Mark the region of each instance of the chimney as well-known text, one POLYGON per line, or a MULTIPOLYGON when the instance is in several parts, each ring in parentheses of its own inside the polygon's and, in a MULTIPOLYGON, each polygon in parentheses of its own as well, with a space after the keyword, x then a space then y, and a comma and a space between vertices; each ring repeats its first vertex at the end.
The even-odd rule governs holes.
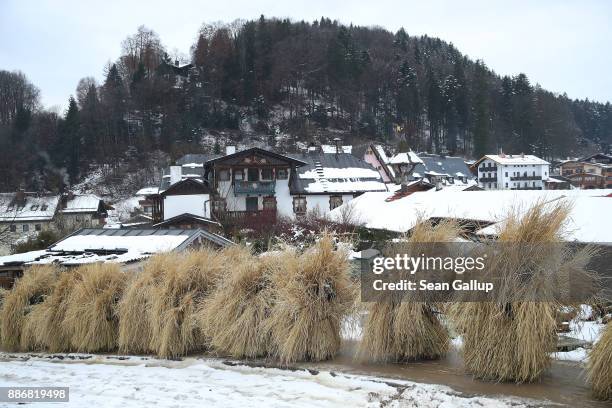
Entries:
POLYGON ((69 190, 65 193, 62 193, 61 196, 60 204, 62 209, 68 208, 67 207, 68 202, 72 200, 75 196, 73 192, 69 190))
POLYGON ((182 167, 180 166, 170 166, 170 185, 172 185, 180 181, 181 181, 182 175, 182 167))
POLYGON ((20 188, 16 193, 15 197, 15 201, 18 206, 22 206, 25 205, 25 190, 22 188, 20 188))
POLYGON ((227 145, 226 148, 226 155, 230 155, 236 153, 236 146, 232 145, 227 145))
POLYGON ((523 152, 521 154, 521 158, 524 158, 525 156, 523 152))

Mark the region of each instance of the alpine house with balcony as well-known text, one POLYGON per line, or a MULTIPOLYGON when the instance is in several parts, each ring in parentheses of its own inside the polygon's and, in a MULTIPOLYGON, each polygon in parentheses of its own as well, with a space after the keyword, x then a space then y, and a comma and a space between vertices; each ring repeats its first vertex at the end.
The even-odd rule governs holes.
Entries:
POLYGON ((164 172, 159 192, 146 197, 153 203, 153 220, 161 224, 171 217, 197 216, 219 221, 264 213, 274 217, 278 215, 293 218, 314 210, 322 215, 368 191, 387 191, 381 175, 365 161, 345 152, 329 153, 313 150, 303 154, 284 155, 259 148, 251 148, 237 152, 229 145, 227 154, 222 156, 202 155, 187 155, 177 161, 177 165, 164 172))
POLYGON ((532 155, 516 155, 500 153, 499 155, 486 155, 472 165, 477 169, 479 187, 488 190, 495 189, 508 190, 544 190, 545 182, 549 179, 550 167, 549 162, 532 155))
POLYGON ((216 193, 212 203, 212 211, 214 216, 221 219, 221 215, 240 216, 265 211, 272 213, 278 212, 288 216, 286 209, 290 206, 289 179, 296 168, 307 164, 298 159, 258 148, 251 148, 246 150, 236 152, 220 157, 209 160, 205 163, 205 176, 210 182, 216 193))

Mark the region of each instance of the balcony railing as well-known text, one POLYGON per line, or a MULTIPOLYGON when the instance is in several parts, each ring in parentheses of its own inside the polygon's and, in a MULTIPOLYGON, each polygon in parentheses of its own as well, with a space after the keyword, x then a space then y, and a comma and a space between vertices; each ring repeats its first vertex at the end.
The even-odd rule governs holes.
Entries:
POLYGON ((480 180, 478 181, 483 182, 497 182, 497 178, 495 177, 485 178, 487 177, 482 177, 478 179, 480 180))
POLYGON ((495 166, 489 166, 487 167, 481 167, 478 169, 482 172, 496 172, 498 168, 495 166))
POLYGON ((541 180, 541 176, 513 176, 515 177, 510 177, 511 181, 520 181, 537 180, 541 180))
POLYGON ((220 220, 241 220, 257 218, 276 218, 277 213, 276 209, 263 209, 265 210, 242 211, 215 210, 214 209, 213 214, 215 219, 220 220))
POLYGON ((275 181, 235 181, 234 186, 234 190, 235 194, 258 194, 273 195, 275 191, 275 181))

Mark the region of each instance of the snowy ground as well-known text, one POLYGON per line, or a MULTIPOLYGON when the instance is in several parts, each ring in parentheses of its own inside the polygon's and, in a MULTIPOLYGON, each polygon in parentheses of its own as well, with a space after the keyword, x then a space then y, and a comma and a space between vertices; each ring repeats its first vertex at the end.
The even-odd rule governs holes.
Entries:
MULTIPOLYGON (((321 371, 291 370, 236 365, 213 359, 186 359, 182 361, 170 361, 136 357, 84 356, 73 359, 77 355, 61 355, 62 359, 41 355, 35 357, 25 354, 15 355, 0 364, 0 385, 5 386, 68 386, 70 390, 70 402, 63 405, 74 407, 137 407, 141 406, 184 407, 220 406, 225 407, 264 406, 285 407, 436 407, 440 408, 463 407, 522 407, 541 405, 534 401, 507 397, 486 397, 462 395, 445 386, 321 371)), ((34 407, 49 407, 47 403, 27 405, 34 407)), ((8 354, 0 354, 0 360, 7 358, 8 354)))

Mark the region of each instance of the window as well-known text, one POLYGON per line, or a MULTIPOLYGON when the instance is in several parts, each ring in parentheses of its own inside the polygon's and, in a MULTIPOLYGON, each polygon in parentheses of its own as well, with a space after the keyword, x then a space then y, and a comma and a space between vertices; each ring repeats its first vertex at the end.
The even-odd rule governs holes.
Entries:
POLYGON ((505 177, 508 177, 508 172, 505 172, 505 177))
POLYGON ((286 169, 277 169, 276 174, 276 178, 279 179, 283 179, 283 180, 288 178, 288 170, 286 169))
POLYGON ((248 181, 259 181, 259 169, 257 168, 248 168, 247 171, 248 181))
POLYGON ((29 226, 30 228, 29 224, 23 224, 22 227, 22 232, 28 232, 29 230, 29 226))
POLYGON ((342 205, 343 203, 342 196, 340 195, 332 195, 329 200, 330 206, 330 210, 332 210, 342 205))
POLYGON ((507 188, 508 188, 508 184, 506 181, 505 186, 507 188))
POLYGON ((272 180, 273 178, 273 170, 271 169, 266 168, 261 170, 261 179, 264 180, 272 180))
POLYGON ((295 214, 304 214, 306 213, 307 205, 306 197, 302 197, 298 196, 293 198, 293 210, 295 214))
POLYGON ((229 181, 230 179, 230 171, 226 169, 224 169, 219 171, 218 180, 221 181, 229 181))
POLYGON ((233 177, 235 181, 238 180, 240 180, 239 181, 244 179, 244 177, 242 169, 238 169, 240 170, 234 170, 233 177))
POLYGON ((11 224, 10 227, 10 232, 14 232, 12 233, 16 232, 16 226, 15 224, 11 224))
POLYGON ((35 230, 37 231, 41 231, 42 227, 41 229, 41 224, 35 224, 35 230))

